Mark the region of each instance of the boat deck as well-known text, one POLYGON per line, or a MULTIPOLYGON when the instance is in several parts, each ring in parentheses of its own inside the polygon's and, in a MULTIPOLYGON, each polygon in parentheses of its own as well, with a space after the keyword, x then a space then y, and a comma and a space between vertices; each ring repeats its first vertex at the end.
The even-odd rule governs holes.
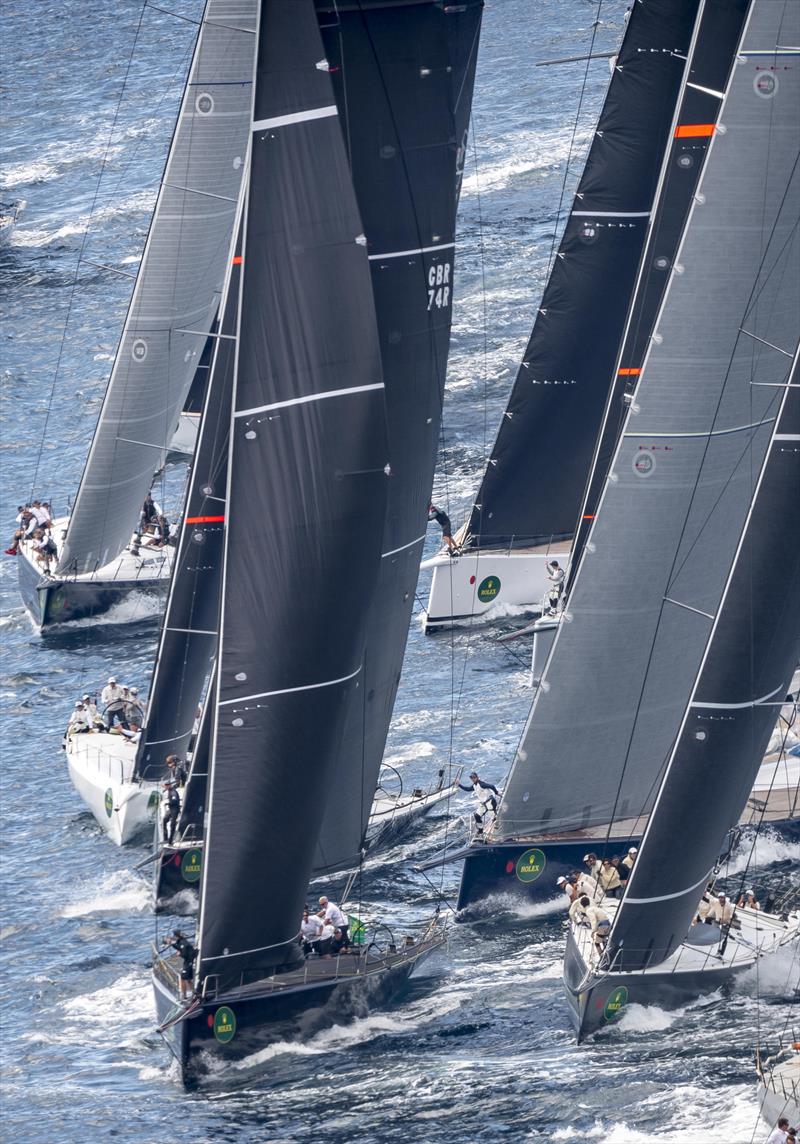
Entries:
POLYGON ((50 560, 49 565, 40 565, 36 560, 32 540, 21 540, 18 555, 28 561, 40 575, 43 582, 93 583, 97 581, 126 583, 134 582, 143 584, 168 579, 176 549, 170 545, 163 548, 151 547, 144 543, 140 546, 138 555, 126 549, 115 559, 95 571, 74 575, 53 573, 58 564, 69 518, 63 517, 55 519, 51 531, 51 536, 58 550, 58 554, 50 560))

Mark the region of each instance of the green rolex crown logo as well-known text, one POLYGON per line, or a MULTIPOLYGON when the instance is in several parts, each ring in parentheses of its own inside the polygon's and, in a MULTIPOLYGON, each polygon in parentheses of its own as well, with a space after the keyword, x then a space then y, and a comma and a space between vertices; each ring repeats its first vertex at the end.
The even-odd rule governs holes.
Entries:
POLYGON ((605 1020, 610 1021, 618 1017, 628 1000, 628 989, 624 986, 617 986, 608 997, 603 1010, 605 1020))
POLYGON ((111 788, 108 788, 105 793, 104 802, 106 814, 110 818, 112 817, 114 806, 113 792, 111 788))
POLYGON ((184 853, 181 863, 181 873, 184 880, 188 883, 194 883, 198 881, 201 875, 202 869, 202 851, 198 848, 192 848, 184 853))
POLYGON ((490 576, 482 580, 477 589, 477 597, 480 602, 485 603, 489 603, 493 601, 499 593, 501 586, 501 582, 497 576, 490 576))
POLYGON ((235 1035, 236 1031, 236 1018, 232 1009, 226 1006, 221 1006, 215 1013, 213 1023, 213 1030, 215 1038, 221 1043, 225 1044, 231 1041, 235 1035))
POLYGON ((546 867, 546 857, 541 849, 534 848, 525 851, 518 860, 516 866, 516 876, 522 883, 531 883, 540 877, 546 867))

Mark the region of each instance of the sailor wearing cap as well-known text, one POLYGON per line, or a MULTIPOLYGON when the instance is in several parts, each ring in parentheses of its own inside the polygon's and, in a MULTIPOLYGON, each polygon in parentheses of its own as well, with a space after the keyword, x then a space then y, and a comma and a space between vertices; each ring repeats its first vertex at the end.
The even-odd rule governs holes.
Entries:
POLYGON ((628 849, 626 856, 622 860, 621 866, 622 865, 626 866, 629 872, 632 869, 635 862, 638 851, 636 847, 632 847, 628 849))
POLYGON ((77 701, 71 714, 67 730, 68 734, 84 733, 92 730, 91 721, 89 716, 82 701, 77 701))
POLYGON ((711 902, 707 913, 704 920, 708 924, 715 922, 722 926, 730 925, 733 918, 733 906, 724 893, 720 892, 711 902))
POLYGON ((576 889, 572 882, 564 876, 559 876, 556 881, 556 885, 563 893, 570 904, 572 903, 576 893, 576 889))
POLYGON ((753 889, 746 889, 737 902, 737 907, 745 907, 752 910, 760 910, 760 902, 756 899, 755 894, 753 889))
POLYGON ((500 791, 492 784, 479 778, 477 772, 473 771, 470 775, 470 782, 467 786, 457 779, 453 786, 466 791, 471 791, 476 795, 477 805, 473 816, 476 826, 476 834, 480 839, 483 834, 483 827, 485 819, 490 812, 493 820, 496 815, 498 802, 501 797, 500 791))
POLYGON ((187 770, 179 756, 175 754, 171 754, 166 757, 165 762, 168 769, 169 781, 182 788, 185 787, 188 776, 187 770))
POLYGON ((114 726, 114 720, 118 719, 121 726, 128 727, 124 716, 125 694, 125 689, 119 685, 115 676, 111 676, 101 694, 101 700, 104 718, 109 729, 114 726))

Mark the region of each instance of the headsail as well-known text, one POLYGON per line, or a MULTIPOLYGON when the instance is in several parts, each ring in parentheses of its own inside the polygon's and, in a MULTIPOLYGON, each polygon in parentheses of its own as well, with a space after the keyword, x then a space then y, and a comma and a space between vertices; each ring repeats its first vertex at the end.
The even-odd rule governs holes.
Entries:
POLYGON ((91 448, 68 527, 57 572, 66 574, 91 572, 117 556, 128 542, 155 471, 161 466, 219 304, 248 140, 257 0, 207 0, 180 112, 134 290, 91 448))
POLYGON ((213 351, 198 439, 193 460, 185 511, 161 633, 150 692, 147 717, 137 753, 136 776, 148 780, 161 776, 166 754, 185 754, 191 737, 196 713, 217 649, 223 550, 228 452, 241 266, 241 237, 237 236, 227 273, 224 311, 213 351))
MULTIPOLYGON (((772 436, 790 358, 770 347, 794 343, 799 300, 796 267, 797 217, 786 190, 796 185, 797 142, 793 79, 765 79, 747 54, 733 71, 719 131, 714 140, 626 424, 545 675, 532 710, 501 807, 500 828, 504 834, 573 829, 637 816, 650 810, 677 734, 720 602, 749 507, 754 473, 760 469, 772 436), (582 705, 582 720, 573 718, 576 694, 582 705)), ((761 25, 786 10, 784 4, 764 2, 756 10, 765 47, 780 41, 761 25)), ((758 37, 752 18, 747 51, 758 37)))
POLYGON ((269 0, 263 7, 258 42, 251 157, 246 204, 227 503, 222 614, 201 903, 199 976, 214 975, 220 984, 266 973, 297 956, 296 936, 326 798, 339 777, 334 768, 351 690, 363 694, 364 620, 377 579, 386 502, 384 390, 367 255, 339 120, 312 0, 269 0))
POLYGON ((369 0, 356 4, 316 0, 328 58, 335 69, 332 76, 368 246, 385 384, 391 476, 379 582, 369 618, 365 663, 365 701, 353 695, 337 770, 340 777, 330 797, 315 865, 317 871, 352 865, 358 860, 375 791, 401 670, 427 523, 427 512, 439 439, 452 310, 456 210, 469 121, 483 0, 449 6, 434 2, 391 3, 369 0))
POLYGON ((697 30, 680 95, 670 143, 665 156, 659 192, 616 365, 592 465, 574 535, 567 586, 571 585, 603 488, 622 427, 630 397, 635 388, 669 279, 669 274, 704 165, 748 9, 750 0, 704 0, 697 30))
POLYGON ((646 235, 669 131, 700 0, 662 0, 634 4, 587 160, 535 322, 468 525, 474 543, 484 547, 524 545, 572 536, 646 235))

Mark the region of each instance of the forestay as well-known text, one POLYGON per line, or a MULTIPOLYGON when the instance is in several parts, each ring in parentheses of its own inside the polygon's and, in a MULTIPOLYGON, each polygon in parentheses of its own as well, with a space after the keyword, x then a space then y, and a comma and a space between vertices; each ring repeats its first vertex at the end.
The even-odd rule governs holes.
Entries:
POLYGON ((248 140, 257 0, 207 0, 195 52, 140 268, 91 448, 70 520, 58 570, 68 574, 94 571, 116 557, 128 543, 155 471, 162 465, 220 300, 248 140))
POLYGON ((363 693, 365 618, 377 579, 386 502, 384 391, 367 253, 326 61, 312 0, 269 0, 263 6, 258 42, 250 176, 246 200, 238 341, 228 483, 222 613, 200 920, 199 977, 214 976, 219 985, 260 976, 296 958, 299 923, 326 800, 339 776, 334 767, 351 691, 363 693))
POLYGON ((473 544, 483 547, 520 546, 570 537, 573 533, 647 232, 663 158, 700 0, 651 0, 633 5, 600 118, 528 343, 468 525, 473 544))
POLYGON ((797 272, 797 210, 786 190, 796 193, 797 165, 796 69, 778 70, 752 51, 772 51, 781 14, 799 10, 778 0, 766 0, 754 9, 744 53, 738 60, 696 200, 672 272, 661 314, 543 683, 537 695, 501 808, 500 829, 507 835, 599 825, 649 812, 677 735, 727 581, 751 499, 754 473, 759 471, 774 430, 779 389, 786 382, 800 301, 797 272), (574 720, 575 697, 581 703, 582 719, 574 720))
MULTIPOLYGON (((315 867, 319 871, 353 865, 358 859, 375 791, 399 679, 414 600, 438 445, 452 312, 456 212, 468 130, 482 9, 481 0, 450 6, 427 0, 409 3, 386 2, 338 3, 316 0, 342 126, 349 151, 353 180, 366 234, 385 383, 391 472, 379 583, 369 615, 363 695, 353 693, 337 769, 339 777, 329 799, 315 867)), ((365 527, 352 552, 353 568, 369 538, 365 527)))

